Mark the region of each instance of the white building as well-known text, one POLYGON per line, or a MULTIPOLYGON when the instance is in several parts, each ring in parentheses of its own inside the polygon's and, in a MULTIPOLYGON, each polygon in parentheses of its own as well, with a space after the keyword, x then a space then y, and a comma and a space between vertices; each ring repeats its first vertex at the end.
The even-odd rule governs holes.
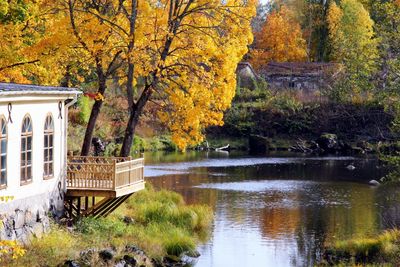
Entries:
POLYGON ((0 83, 0 239, 18 239, 24 241, 31 234, 39 235, 48 228, 48 219, 46 215, 48 212, 56 215, 62 211, 65 191, 66 164, 68 107, 76 102, 76 97, 80 92, 76 89, 57 87, 51 87, 0 83))

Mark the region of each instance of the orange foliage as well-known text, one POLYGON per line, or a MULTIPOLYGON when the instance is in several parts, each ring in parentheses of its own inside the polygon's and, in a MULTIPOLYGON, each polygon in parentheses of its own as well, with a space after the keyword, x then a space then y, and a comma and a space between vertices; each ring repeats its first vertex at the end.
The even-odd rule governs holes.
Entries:
POLYGON ((255 69, 259 69, 263 65, 269 62, 279 62, 304 61, 307 55, 306 48, 306 42, 302 36, 302 31, 299 23, 291 19, 291 15, 290 10, 284 6, 278 11, 273 11, 268 17, 261 30, 255 34, 256 41, 255 44, 255 48, 251 51, 250 56, 251 60, 250 61, 255 69))

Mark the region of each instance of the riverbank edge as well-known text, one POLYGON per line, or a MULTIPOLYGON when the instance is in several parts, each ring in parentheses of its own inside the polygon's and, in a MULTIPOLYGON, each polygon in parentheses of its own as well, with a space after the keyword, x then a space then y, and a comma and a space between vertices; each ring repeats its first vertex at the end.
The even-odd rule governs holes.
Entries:
MULTIPOLYGON (((400 143, 395 141, 386 141, 361 139, 357 140, 345 140, 338 138, 336 134, 324 133, 319 138, 301 137, 295 137, 291 138, 285 137, 271 138, 258 135, 250 135, 246 137, 218 136, 207 136, 206 140, 198 145, 187 148, 187 151, 206 150, 246 151, 252 154, 265 155, 270 152, 279 151, 285 151, 306 154, 317 154, 315 155, 333 154, 346 156, 349 155, 365 155, 369 154, 376 155, 389 155, 400 152, 400 143)), ((174 145, 168 136, 156 136, 151 138, 146 138, 136 137, 139 141, 141 145, 132 150, 132 154, 140 154, 146 152, 155 152, 164 151, 169 152, 178 150, 174 145), (162 145, 153 145, 160 143, 162 145)), ((105 155, 112 155, 118 153, 118 144, 111 143, 105 148, 105 155)))
POLYGON ((323 254, 323 259, 319 266, 395 266, 399 266, 400 262, 399 256, 400 250, 400 229, 385 230, 381 233, 373 236, 355 238, 347 240, 341 240, 327 245, 323 254))
POLYGON ((26 251, 25 255, 17 259, 7 258, 1 252, 3 265, 10 266, 25 266, 29 263, 34 263, 38 266, 149 266, 183 266, 201 255, 196 250, 197 245, 206 240, 212 223, 213 214, 210 208, 203 205, 189 205, 184 202, 182 196, 174 192, 165 190, 155 191, 151 186, 133 196, 109 217, 97 219, 91 218, 84 218, 71 226, 69 221, 63 220, 57 223, 52 221, 50 231, 39 238, 33 236, 29 243, 23 246, 26 251))

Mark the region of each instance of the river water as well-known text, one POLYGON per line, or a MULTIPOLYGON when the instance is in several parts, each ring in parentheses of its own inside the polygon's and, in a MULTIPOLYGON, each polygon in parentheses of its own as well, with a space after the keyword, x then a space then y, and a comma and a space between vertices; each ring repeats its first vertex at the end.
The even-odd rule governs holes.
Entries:
POLYGON ((145 173, 147 180, 157 188, 163 188, 173 190, 183 195, 187 203, 206 204, 212 207, 215 214, 215 218, 210 239, 198 248, 201 255, 193 265, 197 267, 254 266, 313 266, 321 260, 323 247, 334 240, 369 235, 400 225, 400 188, 392 186, 371 187, 367 182, 372 179, 378 179, 385 174, 378 166, 376 159, 341 157, 302 157, 297 155, 278 154, 261 157, 254 157, 242 154, 224 153, 189 152, 185 154, 174 153, 170 154, 157 153, 145 155, 146 163, 145 173), (350 164, 354 165, 356 169, 351 171, 346 168, 350 164))

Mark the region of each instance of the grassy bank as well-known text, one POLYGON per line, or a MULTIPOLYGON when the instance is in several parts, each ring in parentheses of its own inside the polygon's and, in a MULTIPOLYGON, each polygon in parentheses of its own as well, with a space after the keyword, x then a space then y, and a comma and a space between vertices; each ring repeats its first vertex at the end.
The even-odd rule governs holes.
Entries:
MULTIPOLYGON (((115 253, 114 259, 117 260, 127 253, 126 247, 138 247, 150 258, 160 263, 166 255, 179 257, 186 253, 191 254, 195 253, 196 245, 206 239, 213 216, 212 211, 207 206, 193 205, 186 205, 182 197, 177 193, 166 191, 154 191, 151 187, 133 196, 110 216, 106 218, 98 219, 86 218, 77 223, 73 230, 69 231, 64 227, 54 225, 51 232, 40 239, 34 239, 26 249, 25 255, 15 260, 1 263, 11 266, 56 266, 68 260, 74 260, 79 264, 94 266, 100 266, 104 264, 98 255, 88 258, 82 258, 82 251, 92 250, 97 251, 110 247, 115 253)), ((151 261, 141 262, 146 266, 152 266, 151 261)))
POLYGON ((328 247, 324 254, 324 262, 320 265, 325 266, 400 266, 400 230, 390 230, 384 232, 381 234, 374 237, 358 238, 342 241, 338 241, 328 247))

